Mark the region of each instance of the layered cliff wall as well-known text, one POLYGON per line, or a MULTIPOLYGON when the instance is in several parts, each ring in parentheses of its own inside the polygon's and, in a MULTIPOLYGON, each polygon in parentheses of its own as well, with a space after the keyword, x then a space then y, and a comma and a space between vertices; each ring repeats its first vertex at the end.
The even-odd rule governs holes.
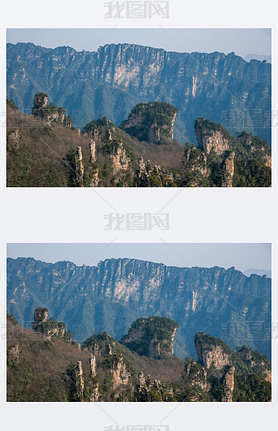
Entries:
POLYGON ((175 129, 175 136, 182 144, 185 139, 194 142, 193 121, 201 115, 214 121, 225 123, 231 130, 240 131, 238 111, 250 126, 250 131, 270 143, 269 125, 266 117, 263 123, 252 117, 257 108, 262 112, 271 113, 271 95, 270 84, 271 64, 254 60, 249 63, 236 55, 217 52, 211 53, 185 53, 167 52, 161 49, 129 44, 114 44, 102 46, 95 52, 82 51, 78 52, 69 47, 61 47, 50 49, 30 44, 7 44, 7 96, 15 101, 20 109, 30 110, 32 105, 32 96, 38 89, 48 92, 50 98, 66 108, 72 115, 75 126, 82 127, 93 118, 109 117, 117 125, 126 118, 132 107, 139 103, 157 100, 171 103, 179 109, 175 129))

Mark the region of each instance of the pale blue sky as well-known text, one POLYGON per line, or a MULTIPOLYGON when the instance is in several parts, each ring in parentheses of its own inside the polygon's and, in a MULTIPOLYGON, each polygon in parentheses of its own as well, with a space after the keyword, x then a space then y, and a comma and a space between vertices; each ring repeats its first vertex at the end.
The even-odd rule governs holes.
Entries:
POLYGON ((235 243, 221 244, 223 243, 203 244, 198 243, 190 244, 122 244, 109 243, 103 244, 67 244, 8 244, 7 249, 7 253, 8 257, 33 257, 40 260, 48 262, 54 262, 62 260, 68 260, 73 262, 78 265, 96 265, 101 260, 109 258, 134 258, 156 262, 163 263, 167 265, 187 267, 196 266, 210 267, 214 266, 218 266, 226 268, 233 266, 242 271, 252 268, 268 270, 271 269, 271 244, 265 243, 235 243))
POLYGON ((7 42, 15 43, 20 42, 31 42, 46 47, 54 48, 58 46, 69 46, 79 51, 83 50, 93 51, 97 50, 100 45, 104 45, 108 43, 130 43, 162 48, 168 51, 187 52, 211 52, 218 51, 226 53, 233 52, 243 57, 249 54, 259 54, 269 56, 271 53, 271 29, 145 29, 133 29, 107 28, 105 29, 7 29, 7 42))

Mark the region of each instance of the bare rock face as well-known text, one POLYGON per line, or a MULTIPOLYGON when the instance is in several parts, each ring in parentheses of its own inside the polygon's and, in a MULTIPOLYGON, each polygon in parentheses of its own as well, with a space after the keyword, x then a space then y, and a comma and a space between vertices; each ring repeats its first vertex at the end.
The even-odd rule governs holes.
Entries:
POLYGON ((98 167, 92 175, 90 182, 90 187, 98 187, 98 186, 100 182, 99 174, 99 170, 98 167))
POLYGON ((210 390, 210 385, 207 379, 207 371, 204 367, 197 363, 193 360, 191 360, 191 362, 186 363, 185 366, 185 370, 184 370, 188 380, 188 382, 192 387, 199 386, 206 392, 210 390))
POLYGON ((185 151, 184 158, 184 165, 189 168, 193 172, 199 171, 205 178, 209 175, 210 171, 207 165, 207 158, 206 154, 202 152, 198 149, 193 146, 189 148, 188 147, 185 151))
POLYGON ((232 398, 234 387, 234 379, 235 367, 231 365, 225 373, 222 379, 222 383, 224 386, 223 395, 222 393, 221 401, 224 402, 232 402, 232 398))
POLYGON ((81 186, 83 185, 84 168, 83 163, 82 149, 81 146, 78 146, 76 150, 75 161, 75 166, 77 178, 81 186))
POLYGON ((173 353, 173 344, 174 338, 178 324, 171 319, 159 317, 151 317, 149 318, 140 318, 135 321, 128 332, 128 334, 121 338, 121 342, 130 349, 137 352, 139 355, 143 355, 152 358, 159 359, 163 357, 170 357, 173 353))
POLYGON ((213 150, 217 155, 221 155, 225 151, 229 150, 229 141, 228 137, 224 136, 224 133, 220 125, 217 124, 203 118, 198 118, 195 123, 195 132, 198 144, 198 148, 199 148, 207 154, 208 154, 213 150))
POLYGON ((66 127, 71 128, 72 124, 71 117, 65 114, 66 110, 62 107, 57 107, 53 104, 48 105, 48 95, 45 93, 37 93, 34 97, 34 104, 32 110, 32 114, 36 117, 42 118, 44 120, 48 123, 54 122, 62 124, 66 127))
POLYGON ((96 144, 94 140, 90 139, 89 142, 89 159, 90 163, 95 163, 96 161, 96 144))
POLYGON ((224 178, 221 185, 223 187, 232 187, 234 172, 234 164, 235 154, 232 150, 232 152, 230 152, 224 160, 223 164, 223 168, 225 172, 224 174, 224 178))
POLYGON ((272 379, 272 375, 271 370, 267 370, 265 374, 265 381, 270 382, 271 384, 272 379))
POLYGON ((33 330, 42 333, 49 341, 53 337, 63 338, 65 341, 70 342, 72 341, 72 336, 70 331, 66 330, 66 326, 64 322, 57 322, 52 318, 47 321, 48 313, 48 309, 42 307, 38 307, 34 313, 34 321, 32 327, 33 330))
POLYGON ((84 401, 84 383, 83 374, 82 361, 78 361, 76 366, 75 373, 75 378, 76 394, 80 402, 84 401))
POLYGON ((272 166, 272 160, 271 155, 267 155, 265 158, 265 166, 269 167, 270 169, 272 166))
POLYGON ((131 161, 127 155, 126 151, 123 146, 123 145, 122 141, 118 142, 115 139, 113 142, 113 148, 112 153, 110 157, 112 161, 113 170, 113 174, 115 174, 122 171, 126 171, 129 170, 131 161))
POLYGON ((93 388, 91 388, 90 398, 90 402, 98 402, 101 396, 101 394, 99 388, 99 383, 96 383, 93 388))
POLYGON ((224 366, 229 365, 229 356, 224 350, 223 346, 217 342, 219 340, 202 333, 198 333, 195 337, 195 344, 196 352, 198 357, 198 361, 206 368, 209 369, 213 365, 217 369, 222 369, 224 366))
POLYGON ((96 357, 94 355, 90 354, 89 359, 89 376, 92 378, 96 376, 96 357))
POLYGON ((111 366, 110 370, 112 377, 113 383, 113 387, 116 388, 122 385, 126 386, 130 384, 131 375, 128 371, 123 359, 123 356, 114 354, 111 359, 111 366))

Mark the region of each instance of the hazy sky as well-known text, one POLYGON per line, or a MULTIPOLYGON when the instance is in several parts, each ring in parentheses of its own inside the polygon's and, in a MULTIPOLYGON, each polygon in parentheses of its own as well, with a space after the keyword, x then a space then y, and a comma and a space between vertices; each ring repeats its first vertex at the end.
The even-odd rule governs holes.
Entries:
POLYGON ((243 57, 249 54, 262 54, 267 56, 271 54, 271 29, 145 29, 133 29, 108 28, 104 29, 7 29, 7 42, 15 43, 20 42, 31 42, 46 47, 54 48, 58 46, 70 46, 79 51, 83 50, 93 51, 97 50, 100 45, 104 45, 108 43, 131 43, 155 47, 164 49, 168 51, 189 52, 211 52, 218 51, 226 53, 233 52, 243 57))
POLYGON ((48 262, 55 262, 61 260, 68 260, 80 265, 96 265, 101 260, 109 258, 122 258, 126 257, 163 263, 167 265, 187 267, 196 266, 202 266, 206 267, 219 266, 226 268, 233 266, 242 271, 252 268, 268 270, 271 269, 271 245, 251 243, 237 244, 236 243, 224 244, 217 243, 211 244, 166 244, 162 243, 158 244, 113 244, 107 243, 105 244, 9 244, 7 248, 7 253, 8 257, 33 257, 40 260, 48 262))

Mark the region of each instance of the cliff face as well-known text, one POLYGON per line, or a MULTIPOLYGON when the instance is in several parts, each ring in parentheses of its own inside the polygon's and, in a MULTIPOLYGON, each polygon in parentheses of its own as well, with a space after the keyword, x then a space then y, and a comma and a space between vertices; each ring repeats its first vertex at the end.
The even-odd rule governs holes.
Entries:
POLYGON ((127 119, 121 123, 120 127, 132 136, 133 136, 142 141, 145 141, 149 143, 159 144, 167 141, 173 139, 173 128, 178 109, 167 103, 153 102, 146 104, 139 104, 134 107, 127 119))
POLYGON ((121 343, 130 349, 136 352, 140 355, 143 355, 152 358, 159 359, 162 357, 172 356, 173 352, 173 343, 178 324, 170 319, 161 317, 152 317, 144 319, 145 318, 138 319, 134 322, 127 335, 121 338, 121 343))
POLYGON ((212 338, 202 333, 198 333, 195 337, 195 347, 199 362, 206 368, 208 369, 213 366, 217 369, 222 369, 224 366, 229 365, 229 356, 228 351, 225 351, 226 346, 218 340, 212 340, 212 338))
POLYGON ((142 316, 166 316, 178 322, 179 326, 175 338, 175 352, 182 356, 187 354, 196 355, 193 340, 194 335, 203 328, 208 332, 225 339, 233 348, 238 345, 233 340, 238 338, 238 320, 244 325, 245 335, 240 342, 270 355, 270 345, 266 322, 270 322, 270 302, 271 280, 264 276, 252 275, 248 277, 233 268, 227 270, 218 267, 210 268, 186 268, 170 267, 160 264, 132 259, 110 259, 100 262, 97 267, 77 266, 70 262, 60 262, 50 264, 30 259, 8 259, 7 287, 9 312, 13 313, 20 321, 33 321, 32 311, 36 306, 32 295, 47 304, 52 314, 68 325, 73 331, 77 340, 83 340, 92 334, 107 331, 119 340, 127 332, 133 321, 142 316), (261 339, 254 338, 249 322, 261 322, 260 328, 262 335, 261 339))
POLYGON ((215 126, 216 127, 212 127, 213 123, 203 118, 198 118, 195 122, 194 127, 195 125, 195 130, 198 146, 201 150, 208 154, 213 150, 217 155, 221 155, 225 151, 229 149, 230 145, 230 141, 233 140, 232 136, 225 136, 224 132, 224 128, 215 126))
POLYGON ((77 127, 81 127, 93 118, 107 116, 118 125, 125 119, 134 105, 156 100, 169 102, 179 109, 175 129, 175 137, 183 143, 185 139, 194 142, 192 123, 200 114, 200 109, 204 116, 218 122, 222 122, 223 113, 227 116, 230 128, 238 126, 236 111, 242 112, 253 133, 270 142, 269 128, 264 124, 257 128, 251 113, 259 106, 262 112, 270 112, 270 81, 271 65, 254 60, 248 63, 240 57, 233 54, 226 55, 218 52, 210 53, 183 53, 167 52, 161 49, 128 44, 108 45, 101 47, 95 52, 78 52, 68 47, 49 49, 29 44, 20 43, 16 45, 7 44, 7 97, 13 99, 20 109, 29 110, 32 105, 32 95, 39 89, 48 92, 50 98, 66 108, 71 114, 77 127))

